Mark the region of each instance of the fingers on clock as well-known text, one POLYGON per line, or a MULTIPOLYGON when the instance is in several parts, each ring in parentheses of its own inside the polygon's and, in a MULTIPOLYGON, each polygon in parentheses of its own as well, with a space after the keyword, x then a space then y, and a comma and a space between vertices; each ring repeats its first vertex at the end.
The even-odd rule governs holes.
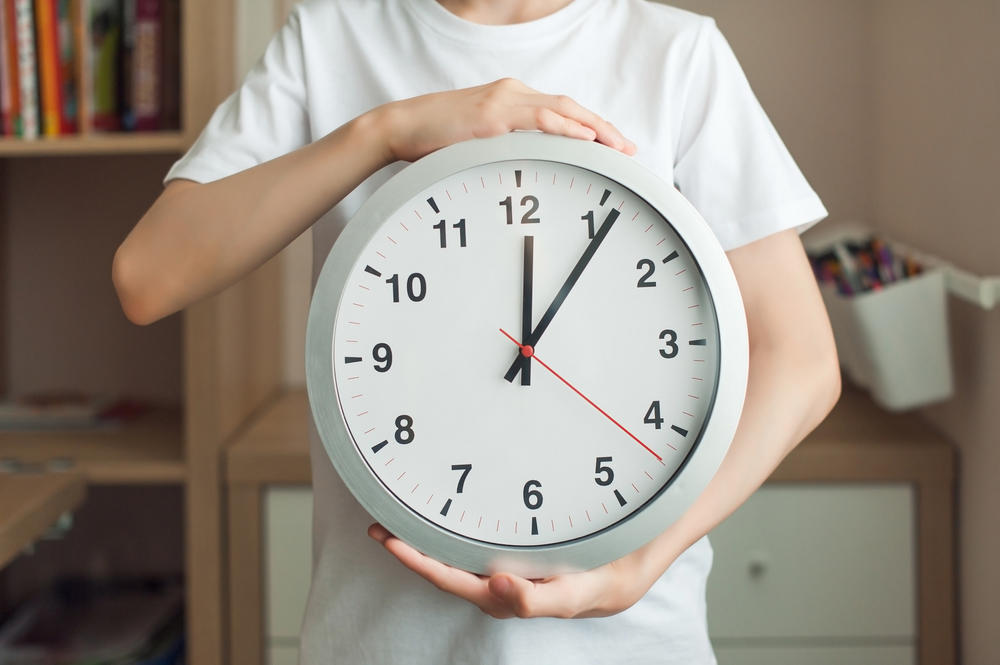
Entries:
POLYGON ((370 537, 382 544, 392 535, 380 523, 374 523, 369 526, 367 533, 370 537))
POLYGON ((547 107, 561 116, 578 123, 592 130, 597 141, 630 155, 635 154, 635 145, 629 140, 612 124, 566 95, 544 95, 543 99, 547 107))
POLYGON ((595 140, 631 155, 635 154, 636 148, 633 142, 625 138, 617 128, 567 95, 550 95, 541 93, 514 78, 503 78, 483 87, 485 94, 481 99, 480 108, 484 116, 493 119, 487 121, 488 126, 487 135, 494 135, 515 129, 539 129, 548 133, 559 134, 586 140, 595 140), (513 121, 504 126, 506 114, 511 113, 511 104, 524 109, 519 113, 514 113, 513 121))
POLYGON ((534 113, 533 124, 543 131, 555 134, 562 134, 570 137, 593 141, 597 136, 597 132, 572 118, 564 116, 546 107, 538 107, 534 113))

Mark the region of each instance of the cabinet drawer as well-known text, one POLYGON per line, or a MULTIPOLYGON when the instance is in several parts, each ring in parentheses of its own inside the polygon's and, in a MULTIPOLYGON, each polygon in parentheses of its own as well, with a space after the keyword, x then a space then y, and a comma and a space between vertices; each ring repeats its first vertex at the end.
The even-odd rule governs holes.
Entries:
POLYGON ((791 646, 785 647, 744 647, 718 646, 715 648, 718 665, 914 665, 917 660, 914 646, 858 646, 812 647, 791 646))
POLYGON ((708 582, 707 601, 710 632, 714 638, 913 638, 915 634, 915 550, 913 494, 909 485, 769 485, 756 492, 734 515, 711 533, 716 559, 708 582))
MULTIPOLYGON (((298 665, 299 659, 299 648, 296 646, 277 646, 271 645, 268 649, 268 654, 267 665, 298 665)), ((881 663, 876 664, 881 665, 881 663)))
POLYGON ((265 620, 264 630, 267 637, 297 638, 300 631, 310 585, 312 562, 311 526, 312 512, 312 490, 307 487, 269 487, 263 493, 262 520, 265 620))

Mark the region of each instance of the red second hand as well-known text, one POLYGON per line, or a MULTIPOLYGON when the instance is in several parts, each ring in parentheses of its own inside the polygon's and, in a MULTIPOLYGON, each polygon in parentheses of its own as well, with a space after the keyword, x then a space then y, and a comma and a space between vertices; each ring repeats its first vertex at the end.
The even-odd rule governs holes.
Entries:
MULTIPOLYGON (((630 437, 638 443, 662 463, 662 459, 658 454, 645 444, 615 419, 602 409, 554 370, 538 357, 531 346, 523 345, 508 333, 500 327, 500 332, 518 346, 522 353, 526 357, 533 358, 548 371, 572 390, 607 418, 630 437)), ((667 444, 671 449, 677 450, 674 446, 667 444)))

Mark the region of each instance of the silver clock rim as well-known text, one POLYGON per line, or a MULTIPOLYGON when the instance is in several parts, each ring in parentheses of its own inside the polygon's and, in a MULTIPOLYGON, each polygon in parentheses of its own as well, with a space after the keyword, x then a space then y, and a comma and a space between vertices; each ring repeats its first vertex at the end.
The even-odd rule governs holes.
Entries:
POLYGON ((441 149, 406 167, 378 189, 358 210, 329 252, 318 278, 308 317, 306 341, 306 377, 310 408, 325 451, 349 490, 369 513, 402 540, 446 563, 473 572, 487 574, 502 570, 530 577, 590 569, 628 554, 653 539, 685 512, 716 473, 735 434, 743 406, 748 370, 748 338, 742 297, 725 252, 698 212, 676 189, 626 155, 596 143, 533 132, 516 132, 497 137, 466 141, 441 149), (426 187, 461 170, 485 163, 531 159, 567 163, 598 173, 628 188, 669 219, 699 265, 714 303, 719 333, 719 373, 714 402, 696 451, 684 462, 671 483, 630 517, 590 536, 556 544, 533 547, 500 545, 473 540, 446 530, 416 514, 383 486, 360 455, 341 411, 332 368, 332 342, 341 298, 358 256, 386 218, 426 187), (334 405, 338 408, 319 409, 318 404, 334 405))

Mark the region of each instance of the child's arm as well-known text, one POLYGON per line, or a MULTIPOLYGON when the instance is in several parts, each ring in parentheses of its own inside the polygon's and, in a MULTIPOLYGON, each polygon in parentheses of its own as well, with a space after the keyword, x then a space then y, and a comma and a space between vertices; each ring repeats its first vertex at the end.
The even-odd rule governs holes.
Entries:
POLYGON ((408 567, 443 589, 471 601, 492 616, 503 618, 517 616, 595 617, 615 614, 635 604, 681 553, 728 516, 762 484, 788 452, 825 418, 840 395, 840 373, 829 321, 808 261, 795 231, 786 230, 728 252, 745 303, 750 343, 749 383, 742 416, 730 450, 712 481, 684 516, 651 543, 624 558, 588 572, 559 576, 535 582, 504 573, 482 578, 429 559, 393 536, 378 524, 368 531, 408 567))
POLYGON ((465 139, 494 136, 516 129, 538 130, 601 142, 632 155, 636 149, 615 127, 567 97, 542 94, 513 79, 503 79, 487 85, 427 95, 388 104, 356 118, 320 140, 284 156, 207 185, 181 180, 171 182, 117 250, 113 265, 113 281, 126 316, 137 324, 149 324, 233 283, 278 252, 373 173, 396 160, 414 160, 437 149, 465 139))

